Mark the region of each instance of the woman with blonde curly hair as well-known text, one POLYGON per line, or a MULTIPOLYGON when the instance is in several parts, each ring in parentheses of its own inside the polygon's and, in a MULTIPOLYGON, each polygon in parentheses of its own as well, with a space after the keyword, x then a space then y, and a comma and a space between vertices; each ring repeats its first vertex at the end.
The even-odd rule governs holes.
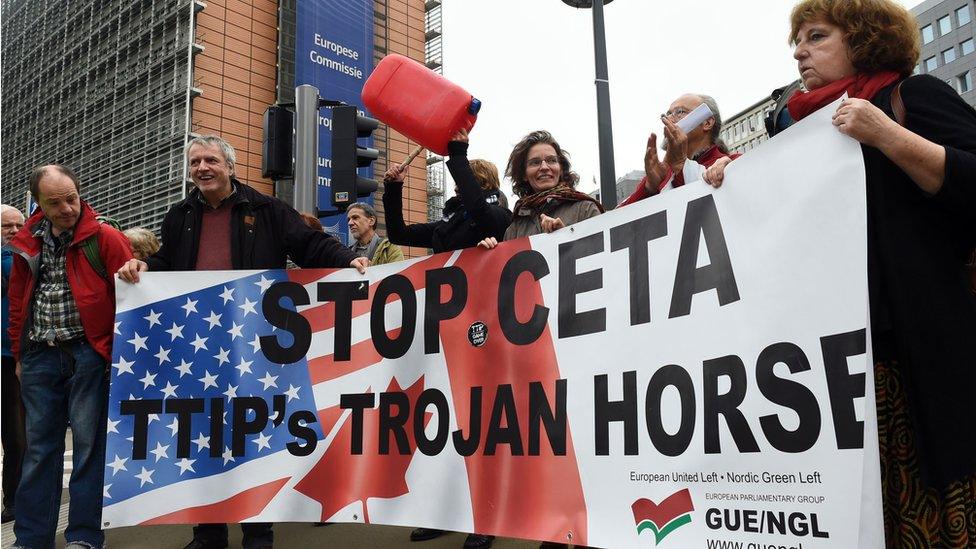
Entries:
POLYGON ((160 244, 153 232, 141 227, 135 227, 123 231, 130 243, 133 252, 133 256, 137 259, 144 259, 156 253, 160 249, 160 244))
MULTIPOLYGON (((970 291, 965 265, 976 244, 976 112, 946 83, 929 75, 910 76, 919 57, 919 35, 914 17, 890 0, 803 0, 792 11, 790 37, 805 91, 796 92, 787 103, 792 118, 797 121, 848 93, 832 117, 837 130, 861 142, 865 164, 868 219, 868 273, 886 537, 889 547, 976 547, 976 345, 976 297, 970 291)), ((721 166, 715 165, 705 177, 721 179, 721 166)))

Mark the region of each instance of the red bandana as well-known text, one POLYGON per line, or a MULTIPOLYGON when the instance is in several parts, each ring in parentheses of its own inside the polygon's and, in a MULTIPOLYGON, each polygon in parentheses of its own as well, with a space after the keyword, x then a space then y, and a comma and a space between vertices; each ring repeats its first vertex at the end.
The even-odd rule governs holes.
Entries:
POLYGON ((869 74, 860 73, 828 84, 815 90, 807 92, 797 91, 789 99, 787 105, 791 117, 797 121, 837 99, 845 92, 852 98, 870 100, 883 88, 899 80, 901 77, 898 72, 888 71, 869 74))

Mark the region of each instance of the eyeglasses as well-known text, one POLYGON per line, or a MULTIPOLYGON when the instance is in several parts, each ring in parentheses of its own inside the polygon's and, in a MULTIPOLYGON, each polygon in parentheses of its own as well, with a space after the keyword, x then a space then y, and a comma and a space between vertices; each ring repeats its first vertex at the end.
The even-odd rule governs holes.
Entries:
POLYGON ((532 158, 527 161, 527 166, 531 168, 540 168, 544 161, 549 167, 554 167, 559 165, 559 158, 556 156, 551 156, 544 158, 532 158))
POLYGON ((691 111, 682 107, 678 107, 672 111, 668 111, 662 115, 662 118, 667 117, 672 117, 676 120, 680 120, 690 113, 691 111))

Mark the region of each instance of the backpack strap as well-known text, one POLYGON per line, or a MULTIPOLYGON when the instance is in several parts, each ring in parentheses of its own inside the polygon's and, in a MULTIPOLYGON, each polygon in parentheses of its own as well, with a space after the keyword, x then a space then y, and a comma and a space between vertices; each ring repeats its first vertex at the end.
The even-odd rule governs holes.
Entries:
POLYGON ((895 121, 901 126, 905 127, 907 113, 900 91, 901 86, 904 81, 899 81, 894 87, 891 92, 890 101, 895 121))
POLYGON ((105 266, 100 256, 98 240, 98 232, 96 234, 86 239, 81 243, 81 247, 84 254, 89 263, 99 276, 108 281, 108 274, 105 266))

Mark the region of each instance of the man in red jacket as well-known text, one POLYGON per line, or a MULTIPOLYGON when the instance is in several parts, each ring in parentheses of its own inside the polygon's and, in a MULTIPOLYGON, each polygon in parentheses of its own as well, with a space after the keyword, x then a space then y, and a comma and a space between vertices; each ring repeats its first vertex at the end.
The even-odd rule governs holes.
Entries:
POLYGON ((30 189, 40 208, 9 243, 15 255, 9 290, 10 308, 9 330, 26 413, 27 445, 15 508, 15 547, 53 547, 61 496, 65 430, 69 421, 72 427, 73 469, 69 485, 70 506, 65 539, 68 547, 102 548, 104 541, 101 523, 106 414, 108 387, 107 367, 110 362, 114 320, 114 272, 133 256, 125 235, 110 226, 99 223, 92 208, 80 198, 79 180, 69 168, 55 164, 36 168, 30 178, 30 189))
POLYGON ((664 127, 664 149, 666 153, 662 162, 657 153, 657 137, 653 132, 648 140, 644 161, 646 174, 630 197, 624 200, 619 206, 624 206, 656 194, 666 189, 678 187, 685 184, 686 173, 696 173, 710 166, 720 159, 736 159, 740 153, 729 153, 719 136, 723 125, 716 101, 709 96, 697 94, 685 94, 675 100, 661 117, 664 127), (707 105, 714 115, 686 134, 677 126, 678 122, 703 103, 707 105))

